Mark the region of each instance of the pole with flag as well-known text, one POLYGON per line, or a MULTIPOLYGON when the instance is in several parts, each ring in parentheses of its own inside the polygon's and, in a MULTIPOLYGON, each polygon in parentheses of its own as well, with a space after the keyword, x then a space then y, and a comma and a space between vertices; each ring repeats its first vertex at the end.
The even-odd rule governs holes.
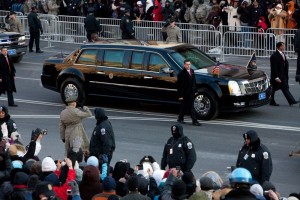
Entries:
POLYGON ((250 59, 247 64, 247 68, 248 72, 250 75, 254 73, 253 72, 257 70, 257 66, 256 61, 255 50, 252 54, 252 55, 250 59))

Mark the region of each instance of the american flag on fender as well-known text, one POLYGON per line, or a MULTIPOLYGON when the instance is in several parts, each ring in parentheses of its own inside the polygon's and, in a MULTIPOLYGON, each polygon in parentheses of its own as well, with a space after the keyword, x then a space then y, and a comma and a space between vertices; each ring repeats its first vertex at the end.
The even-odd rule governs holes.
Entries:
POLYGON ((221 66, 218 65, 214 66, 212 71, 213 75, 218 76, 219 76, 220 67, 221 66))

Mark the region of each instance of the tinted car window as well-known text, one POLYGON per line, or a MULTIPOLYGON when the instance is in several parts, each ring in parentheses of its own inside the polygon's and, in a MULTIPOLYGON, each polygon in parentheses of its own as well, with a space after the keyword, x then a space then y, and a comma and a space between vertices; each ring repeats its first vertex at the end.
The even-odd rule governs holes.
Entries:
POLYGON ((159 72, 161 67, 163 66, 168 67, 167 63, 161 58, 162 57, 156 54, 150 54, 149 69, 149 71, 152 71, 159 72))
POLYGON ((104 63, 102 63, 106 66, 111 67, 122 67, 124 52, 125 51, 117 50, 106 50, 104 56, 104 63))
POLYGON ((189 60, 191 61, 191 68, 195 70, 203 68, 209 66, 215 65, 215 61, 214 61, 209 57, 204 54, 196 48, 182 48, 184 49, 179 49, 175 52, 170 55, 175 59, 178 64, 183 66, 184 60, 188 59, 189 60))
POLYGON ((142 67, 143 57, 143 52, 132 52, 131 63, 131 69, 136 69, 140 70, 144 68, 142 67))
POLYGON ((77 64, 91 64, 91 65, 95 64, 97 50, 93 49, 89 49, 91 50, 84 50, 81 54, 77 61, 77 64))

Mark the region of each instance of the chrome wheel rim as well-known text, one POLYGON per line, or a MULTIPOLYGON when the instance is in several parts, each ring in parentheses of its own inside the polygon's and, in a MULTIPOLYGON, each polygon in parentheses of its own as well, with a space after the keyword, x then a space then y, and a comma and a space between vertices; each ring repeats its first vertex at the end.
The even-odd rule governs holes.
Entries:
POLYGON ((78 97, 78 88, 76 87, 77 86, 71 83, 69 83, 69 85, 68 83, 64 89, 64 93, 65 99, 71 96, 75 96, 78 97))
POLYGON ((202 116, 204 116, 208 115, 211 109, 211 102, 209 98, 207 96, 203 95, 199 95, 195 98, 194 103, 194 108, 196 112, 197 113, 202 116))

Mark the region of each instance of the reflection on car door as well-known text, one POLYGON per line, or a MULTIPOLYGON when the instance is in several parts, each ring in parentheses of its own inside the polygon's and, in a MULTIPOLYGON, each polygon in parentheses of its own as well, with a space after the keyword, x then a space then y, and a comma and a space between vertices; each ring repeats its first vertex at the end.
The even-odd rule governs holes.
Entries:
POLYGON ((175 102, 177 99, 177 90, 176 85, 177 79, 176 75, 174 78, 174 73, 172 73, 172 69, 170 69, 170 65, 164 60, 162 56, 156 53, 147 53, 147 70, 143 71, 142 78, 142 84, 145 89, 143 91, 145 98, 152 99, 156 101, 167 102, 175 102))
POLYGON ((131 51, 122 50, 118 49, 104 49, 98 53, 98 60, 96 68, 96 79, 94 83, 97 85, 98 94, 102 95, 111 96, 117 96, 127 98, 136 98, 137 89, 136 85, 138 85, 140 81, 141 77, 141 70, 129 69, 129 60, 131 56, 131 51))

